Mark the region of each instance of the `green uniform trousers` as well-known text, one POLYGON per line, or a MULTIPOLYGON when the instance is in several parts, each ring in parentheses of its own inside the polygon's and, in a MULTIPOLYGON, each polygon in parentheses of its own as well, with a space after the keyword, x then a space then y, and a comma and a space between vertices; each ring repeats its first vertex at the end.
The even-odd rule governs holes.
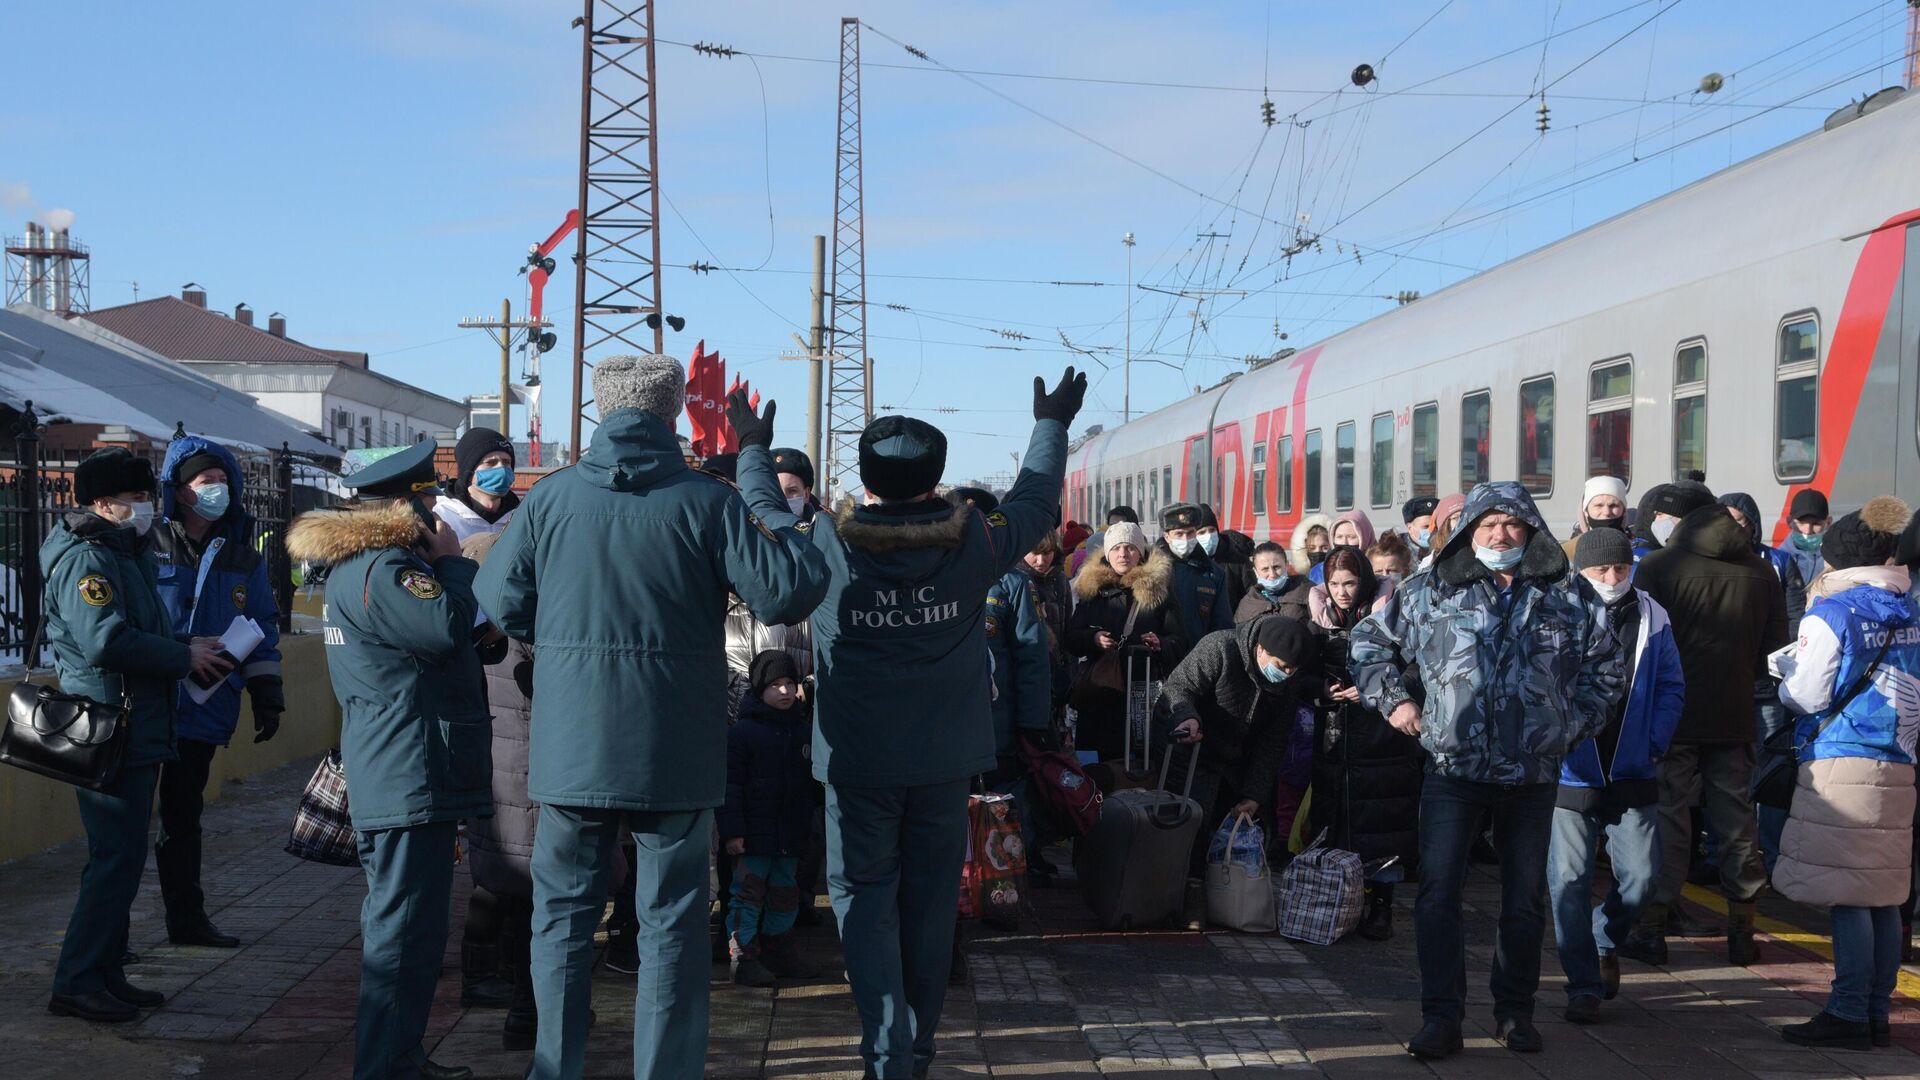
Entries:
POLYGON ((636 979, 633 1075, 640 1080, 698 1080, 705 1075, 711 966, 707 937, 708 873, 713 811, 647 812, 541 804, 531 865, 534 899, 531 969, 538 1016, 537 1042, 528 1080, 573 1080, 583 1075, 589 1017, 594 934, 605 906, 614 854, 624 819, 635 846, 635 909, 640 970, 636 979))
POLYGON ((848 974, 863 1029, 861 1049, 870 1076, 904 1079, 925 1074, 930 1066, 950 968, 962 865, 965 857, 969 780, 918 786, 876 789, 828 784, 826 809, 829 893, 839 924, 848 974))
POLYGON ((77 995, 104 990, 110 978, 121 972, 121 959, 126 949, 129 912, 139 887, 148 852, 148 827, 159 766, 151 765, 124 769, 117 783, 105 793, 75 787, 89 855, 56 966, 53 993, 63 995, 77 995))
POLYGON ((357 833, 358 851, 369 888, 362 909, 362 962, 355 1041, 354 1080, 414 1080, 427 1058, 422 1042, 447 946, 457 822, 444 821, 357 833))

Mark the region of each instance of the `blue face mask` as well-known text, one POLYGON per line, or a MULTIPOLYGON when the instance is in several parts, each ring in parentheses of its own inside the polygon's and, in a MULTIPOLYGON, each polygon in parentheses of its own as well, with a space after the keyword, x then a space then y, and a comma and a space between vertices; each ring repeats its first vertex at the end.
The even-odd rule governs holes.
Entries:
POLYGON ((511 467, 492 467, 477 470, 473 476, 473 486, 486 493, 494 495, 503 495, 510 491, 515 474, 511 467))
POLYGON ((196 515, 207 521, 217 521, 226 513, 230 505, 230 488, 225 484, 210 484, 194 490, 196 500, 191 508, 196 515))
POLYGON ((1811 553, 1821 550, 1824 533, 1808 534, 1802 534, 1797 532, 1793 534, 1793 542, 1798 550, 1811 553))
POLYGON ((1418 530, 1411 536, 1415 544, 1422 549, 1427 549, 1430 545, 1432 534, 1432 528, 1418 530))
POLYGON ((1169 550, 1177 557, 1184 558, 1194 550, 1196 543, 1194 539, 1168 539, 1169 550))
POLYGON ((1261 670, 1262 674, 1270 683, 1278 685, 1285 682, 1290 675, 1275 662, 1262 665, 1261 670))
POLYGON ((1199 535, 1197 541, 1201 549, 1210 556, 1215 554, 1219 545, 1220 534, 1216 532, 1207 532, 1199 535))
POLYGON ((1502 550, 1496 550, 1476 545, 1474 550, 1476 558, 1489 569, 1496 571, 1505 571, 1513 568, 1521 562, 1525 555, 1524 546, 1502 550))
POLYGON ((1271 580, 1260 579, 1257 584, 1260 590, 1271 597, 1276 597, 1285 592, 1290 582, 1290 576, 1284 576, 1271 580))

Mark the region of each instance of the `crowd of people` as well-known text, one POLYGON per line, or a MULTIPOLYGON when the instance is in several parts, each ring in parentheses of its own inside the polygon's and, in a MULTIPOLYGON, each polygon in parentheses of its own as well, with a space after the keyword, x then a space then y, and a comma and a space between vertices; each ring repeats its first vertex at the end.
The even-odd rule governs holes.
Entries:
MULTIPOLYGON (((1099 529, 1059 520, 1067 435, 1087 385, 1071 368, 1052 389, 1034 380, 1032 441, 1011 491, 943 487, 945 435, 907 416, 876 419, 857 446, 864 503, 823 508, 806 454, 772 447, 775 409, 728 399, 739 453, 694 462, 673 427, 684 406, 685 370, 669 356, 620 356, 593 369, 601 422, 580 461, 516 496, 512 442, 483 428, 461 438, 448 482, 423 443, 350 475, 351 504, 303 515, 288 532, 290 554, 326 568, 328 670, 342 713, 341 754, 364 876, 356 1076, 460 1078, 468 1069, 429 1060, 421 1044, 450 927, 455 839, 464 821, 474 886, 462 935, 463 1001, 503 1009, 502 1045, 533 1051, 530 1077, 579 1077, 584 1066, 596 934, 612 898, 604 965, 635 979, 634 1075, 698 1077, 705 1064, 710 962, 750 988, 819 976, 794 939, 825 881, 860 1022, 868 1076, 925 1076, 949 982, 966 974, 955 931, 972 787, 1014 795, 1036 886, 1060 873, 1046 853, 1074 829, 1048 806, 1039 757, 1072 750, 1102 790, 1135 784, 1151 746, 1186 746, 1205 822, 1256 818, 1278 860, 1318 837, 1364 863, 1363 938, 1393 936, 1396 886, 1418 882, 1412 914, 1425 1020, 1407 1048, 1424 1059, 1459 1051, 1468 990, 1462 897, 1471 863, 1497 863, 1501 913, 1489 987, 1500 1041, 1536 1052, 1541 945, 1551 915, 1571 1022, 1600 1023, 1627 961, 1664 965, 1669 937, 1703 932, 1680 901, 1687 880, 1718 882, 1729 963, 1759 959, 1753 905, 1764 889, 1832 910, 1835 980, 1822 1012, 1781 1032, 1790 1043, 1861 1048, 1887 1044, 1890 991, 1911 938, 1920 629, 1908 568, 1920 566, 1920 516, 1886 495, 1834 520, 1821 492, 1797 492, 1787 544, 1768 548, 1756 499, 1689 479, 1653 485, 1630 511, 1623 480, 1592 477, 1570 536, 1557 539, 1522 484, 1503 481, 1405 503, 1400 529, 1379 530, 1364 512, 1304 516, 1282 545, 1223 529, 1211 506, 1183 501, 1160 510, 1153 539, 1130 507, 1114 506, 1099 529)), ((113 785, 78 789, 89 859, 55 977, 50 1010, 98 1021, 132 1020, 164 998, 128 982, 127 922, 159 793, 157 857, 171 941, 231 949, 199 891, 199 795, 248 698, 257 741, 273 737, 284 709, 272 593, 240 502, 241 471, 225 447, 189 436, 173 443, 160 473, 120 448, 97 452, 78 467, 73 511, 42 548, 52 655, 68 692, 127 702, 128 750, 113 785), (254 617, 268 638, 237 664, 216 637, 235 614, 254 617)), ((1184 922, 1205 929, 1206 828, 1189 853, 1184 922)))

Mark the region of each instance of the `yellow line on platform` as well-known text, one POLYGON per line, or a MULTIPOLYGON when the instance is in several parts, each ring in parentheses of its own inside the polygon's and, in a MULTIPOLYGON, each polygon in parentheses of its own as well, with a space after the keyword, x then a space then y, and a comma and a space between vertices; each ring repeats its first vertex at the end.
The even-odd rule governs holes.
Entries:
MULTIPOLYGON (((1833 960, 1831 941, 1828 935, 1812 932, 1781 920, 1756 914, 1755 921, 1756 929, 1774 938, 1800 947, 1816 954, 1830 964, 1833 960)), ((1726 910, 1726 902, 1720 894, 1706 887, 1688 883, 1683 886, 1683 897, 1723 920, 1726 910)), ((1902 966, 1897 979, 1896 993, 1920 1001, 1920 978, 1902 966)))

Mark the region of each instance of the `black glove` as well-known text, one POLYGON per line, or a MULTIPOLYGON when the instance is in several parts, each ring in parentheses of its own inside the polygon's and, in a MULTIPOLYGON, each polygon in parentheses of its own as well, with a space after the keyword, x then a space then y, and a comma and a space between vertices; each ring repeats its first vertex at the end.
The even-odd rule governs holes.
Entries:
POLYGON ((1037 376, 1034 380, 1034 393, 1033 414, 1036 420, 1055 420, 1068 426, 1080 410, 1087 390, 1087 380, 1085 374, 1077 374, 1072 366, 1068 366, 1061 380, 1051 393, 1046 392, 1043 379, 1037 376))
POLYGON ((486 666, 497 664, 506 658, 508 651, 509 639, 490 622, 486 622, 475 628, 472 635, 472 641, 481 663, 486 666))
POLYGON ((282 680, 275 676, 257 676, 247 681, 247 687, 252 704, 255 733, 254 743, 260 743, 270 740, 277 732, 285 706, 282 680))
POLYGON ((770 447, 773 437, 773 422, 776 410, 776 402, 768 400, 763 414, 756 416, 750 404, 746 390, 735 390, 727 396, 726 415, 730 426, 736 435, 738 443, 743 450, 750 446, 770 447))

